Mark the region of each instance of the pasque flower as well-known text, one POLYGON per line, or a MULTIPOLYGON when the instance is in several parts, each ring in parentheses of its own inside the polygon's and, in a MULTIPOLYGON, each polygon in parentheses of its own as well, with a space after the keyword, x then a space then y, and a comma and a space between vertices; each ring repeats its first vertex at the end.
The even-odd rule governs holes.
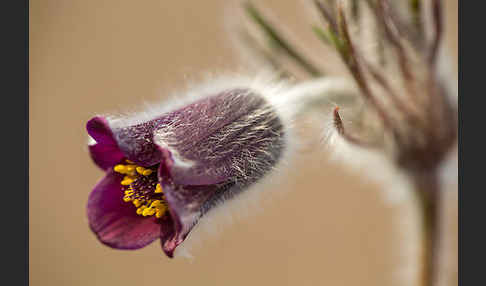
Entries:
POLYGON ((218 203, 231 198, 244 190, 267 174, 281 158, 286 148, 286 131, 275 107, 258 91, 248 88, 235 87, 204 95, 183 106, 142 119, 125 118, 113 119, 109 117, 97 116, 87 122, 87 132, 96 143, 89 145, 90 154, 95 163, 107 173, 95 187, 89 197, 87 211, 90 227, 100 241, 109 246, 120 249, 139 249, 160 238, 163 251, 171 258, 178 245, 182 243, 191 230, 202 216, 218 203))
POLYGON ((281 81, 248 79, 237 77, 216 79, 188 91, 174 102, 168 102, 161 106, 151 105, 143 112, 127 116, 97 116, 88 121, 87 130, 92 140, 89 149, 93 161, 106 172, 105 176, 94 188, 88 199, 87 212, 90 227, 102 243, 117 249, 139 249, 160 238, 162 249, 170 257, 174 256, 174 251, 186 238, 198 221, 211 210, 242 192, 253 189, 253 185, 271 173, 276 175, 287 165, 280 162, 289 160, 296 140, 292 136, 292 122, 294 117, 307 107, 322 99, 322 93, 335 95, 334 91, 343 92, 342 81, 327 79, 294 86, 281 81))
POLYGON ((102 243, 117 249, 140 249, 160 237, 162 249, 168 257, 173 257, 175 249, 183 242, 197 223, 212 210, 230 200, 234 200, 240 193, 262 188, 261 184, 254 184, 269 176, 271 182, 288 164, 297 141, 293 128, 294 118, 304 110, 321 102, 324 94, 346 98, 347 89, 342 86, 345 82, 330 78, 291 86, 286 82, 261 76, 257 79, 234 76, 213 79, 207 84, 202 84, 186 92, 176 100, 159 105, 149 104, 145 111, 126 116, 96 116, 87 122, 87 130, 92 140, 88 146, 91 157, 96 164, 106 172, 105 177, 95 186, 88 199, 87 212, 90 228, 102 243))

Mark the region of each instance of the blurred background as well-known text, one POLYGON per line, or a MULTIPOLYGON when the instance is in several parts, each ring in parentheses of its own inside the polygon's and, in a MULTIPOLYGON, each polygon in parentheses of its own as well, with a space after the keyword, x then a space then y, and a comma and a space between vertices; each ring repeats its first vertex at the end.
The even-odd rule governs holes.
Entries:
MULTIPOLYGON (((32 0, 30 6, 30 285, 177 285, 400 285, 398 277, 405 266, 401 252, 405 244, 397 222, 408 218, 410 209, 406 202, 398 205, 387 203, 380 187, 365 179, 327 161, 327 156, 318 145, 304 150, 295 163, 295 173, 277 186, 284 194, 264 202, 263 210, 251 216, 239 219, 192 251, 193 259, 169 259, 162 253, 158 241, 139 251, 123 251, 111 249, 101 244, 89 230, 85 210, 88 194, 103 174, 91 161, 87 149, 86 121, 96 114, 120 111, 140 107, 143 101, 156 101, 206 75, 239 71, 244 63, 231 42, 227 28, 235 1, 214 0, 198 1, 153 0, 137 1, 111 0, 32 0)), ((284 24, 287 30, 298 36, 301 46, 312 48, 317 45, 312 36, 307 15, 309 1, 264 0, 256 2, 284 24)), ((446 41, 457 69, 457 0, 446 0, 446 41)), ((449 228, 452 248, 457 242, 457 209, 453 194, 450 203, 449 228)), ((453 267, 450 274, 453 278, 458 270, 453 267)), ((317 54, 325 62, 327 54, 317 54)))

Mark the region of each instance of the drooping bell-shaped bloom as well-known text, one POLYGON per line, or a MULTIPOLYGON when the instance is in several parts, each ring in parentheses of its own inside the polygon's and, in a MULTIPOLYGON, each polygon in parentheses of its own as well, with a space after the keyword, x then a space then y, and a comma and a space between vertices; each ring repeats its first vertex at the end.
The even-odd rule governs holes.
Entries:
POLYGON ((163 251, 171 258, 178 245, 182 243, 201 217, 215 206, 237 195, 271 171, 280 160, 287 149, 286 128, 278 111, 264 91, 241 87, 234 87, 203 94, 185 105, 157 114, 114 119, 109 117, 97 116, 88 121, 87 130, 93 141, 88 147, 94 162, 107 173, 94 188, 88 199, 87 212, 90 228, 104 244, 117 249, 139 249, 160 238, 163 251))

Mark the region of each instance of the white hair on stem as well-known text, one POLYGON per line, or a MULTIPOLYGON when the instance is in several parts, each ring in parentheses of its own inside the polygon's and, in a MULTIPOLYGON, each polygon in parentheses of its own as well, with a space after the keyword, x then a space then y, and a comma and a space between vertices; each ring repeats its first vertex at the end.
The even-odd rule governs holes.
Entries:
POLYGON ((400 263, 393 275, 403 285, 414 285, 418 283, 421 261, 423 220, 419 211, 419 201, 413 189, 413 185, 410 179, 404 172, 400 171, 397 167, 386 155, 381 152, 366 148, 347 142, 338 132, 334 126, 333 120, 329 118, 325 129, 324 138, 327 148, 329 148, 330 160, 334 162, 346 166, 352 173, 362 174, 362 180, 371 180, 379 189, 385 203, 389 207, 393 208, 395 215, 393 231, 395 236, 400 243, 400 247, 393 245, 389 251, 398 255, 400 263))

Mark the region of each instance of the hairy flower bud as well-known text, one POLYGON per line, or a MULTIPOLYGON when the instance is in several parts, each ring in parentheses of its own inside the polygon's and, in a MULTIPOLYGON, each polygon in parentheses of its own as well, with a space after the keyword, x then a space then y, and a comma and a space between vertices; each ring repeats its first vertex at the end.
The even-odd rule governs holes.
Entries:
POLYGON ((106 175, 95 187, 89 197, 87 211, 90 227, 100 241, 109 246, 120 249, 139 249, 160 238, 163 251, 171 258, 178 245, 182 243, 201 217, 215 206, 238 195, 270 172, 281 159, 288 149, 287 130, 277 104, 273 104, 268 90, 235 86, 203 94, 186 105, 156 114, 123 118, 115 118, 96 116, 87 122, 87 132, 96 143, 89 145, 91 157, 98 166, 106 171, 106 175))

